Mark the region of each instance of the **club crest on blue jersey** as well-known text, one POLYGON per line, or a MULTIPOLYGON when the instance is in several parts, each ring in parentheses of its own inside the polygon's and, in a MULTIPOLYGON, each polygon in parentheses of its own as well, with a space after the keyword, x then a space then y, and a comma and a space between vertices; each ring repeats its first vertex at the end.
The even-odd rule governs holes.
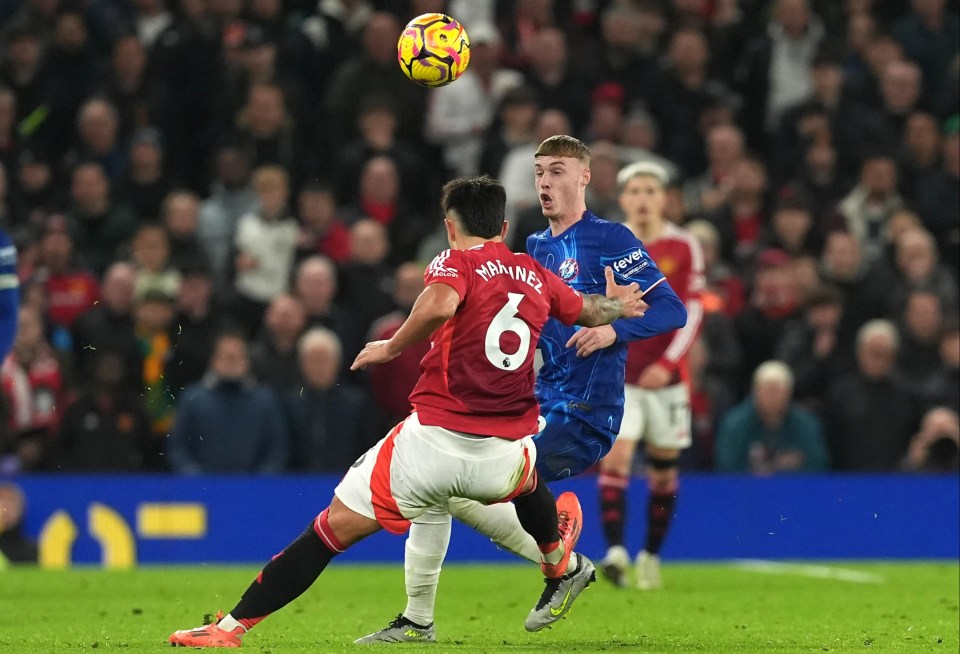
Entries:
POLYGON ((569 258, 564 260, 559 267, 558 272, 559 276, 565 281, 570 281, 578 275, 579 267, 575 258, 569 258))

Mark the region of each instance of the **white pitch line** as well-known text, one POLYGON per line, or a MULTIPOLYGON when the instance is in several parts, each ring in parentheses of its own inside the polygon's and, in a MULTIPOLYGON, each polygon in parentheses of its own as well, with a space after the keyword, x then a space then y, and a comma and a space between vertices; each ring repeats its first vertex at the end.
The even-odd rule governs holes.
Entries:
POLYGON ((820 565, 788 563, 766 560, 743 559, 734 561, 734 566, 743 570, 764 574, 801 576, 813 578, 837 580, 855 583, 877 584, 885 582, 885 578, 877 574, 844 568, 820 565))

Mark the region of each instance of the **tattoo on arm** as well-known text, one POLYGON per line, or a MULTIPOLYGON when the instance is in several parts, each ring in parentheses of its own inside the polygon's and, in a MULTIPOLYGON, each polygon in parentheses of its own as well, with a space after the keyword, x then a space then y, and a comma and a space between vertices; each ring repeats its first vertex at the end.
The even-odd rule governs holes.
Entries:
POLYGON ((623 305, 619 299, 614 299, 601 295, 583 295, 583 307, 576 322, 583 326, 592 327, 609 324, 623 315, 623 305))

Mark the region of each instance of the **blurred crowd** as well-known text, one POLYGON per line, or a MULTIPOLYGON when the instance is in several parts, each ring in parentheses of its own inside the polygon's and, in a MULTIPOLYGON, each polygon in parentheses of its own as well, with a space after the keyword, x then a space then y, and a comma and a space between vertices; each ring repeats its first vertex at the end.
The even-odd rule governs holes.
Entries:
POLYGON ((348 366, 365 341, 390 337, 422 289, 422 267, 445 246, 436 196, 443 182, 454 175, 488 172, 506 185, 513 247, 545 226, 534 187, 532 154, 540 140, 557 133, 576 134, 593 149, 587 206, 606 219, 622 220, 615 175, 622 166, 642 159, 658 162, 670 172, 668 218, 692 231, 704 248, 707 276, 704 329, 689 359, 695 444, 683 459, 688 468, 772 473, 783 470, 932 471, 957 468, 960 349, 957 278, 960 243, 960 68, 957 3, 944 0, 251 0, 26 0, 0 5, 0 224, 18 244, 22 300, 16 344, 1 368, 0 474, 34 470, 222 472, 341 471, 410 409, 407 400, 426 344, 371 372, 351 373, 348 366), (397 68, 395 45, 402 26, 412 15, 444 10, 463 22, 471 38, 472 63, 457 83, 429 91, 408 81, 397 68))

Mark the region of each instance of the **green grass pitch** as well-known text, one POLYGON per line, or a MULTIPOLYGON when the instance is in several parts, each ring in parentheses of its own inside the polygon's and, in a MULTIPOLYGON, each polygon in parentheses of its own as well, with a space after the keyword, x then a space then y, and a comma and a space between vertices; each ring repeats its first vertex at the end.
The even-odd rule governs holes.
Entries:
MULTIPOLYGON (((438 643, 434 645, 375 646, 373 651, 490 652, 950 652, 960 651, 960 566, 956 563, 844 563, 828 566, 812 565, 743 567, 735 564, 665 565, 665 589, 657 592, 619 591, 600 580, 582 595, 568 617, 551 630, 528 635, 521 624, 543 585, 533 567, 448 565, 442 576, 437 611, 438 643)), ((202 567, 144 567, 123 573, 83 568, 59 572, 16 568, 0 573, 0 652, 15 654, 50 654, 62 652, 170 652, 165 640, 173 629, 198 626, 205 611, 229 610, 255 574, 255 568, 202 567)), ((364 651, 350 641, 386 624, 404 606, 402 566, 333 566, 303 597, 271 617, 246 637, 243 651, 277 654, 364 651)))

